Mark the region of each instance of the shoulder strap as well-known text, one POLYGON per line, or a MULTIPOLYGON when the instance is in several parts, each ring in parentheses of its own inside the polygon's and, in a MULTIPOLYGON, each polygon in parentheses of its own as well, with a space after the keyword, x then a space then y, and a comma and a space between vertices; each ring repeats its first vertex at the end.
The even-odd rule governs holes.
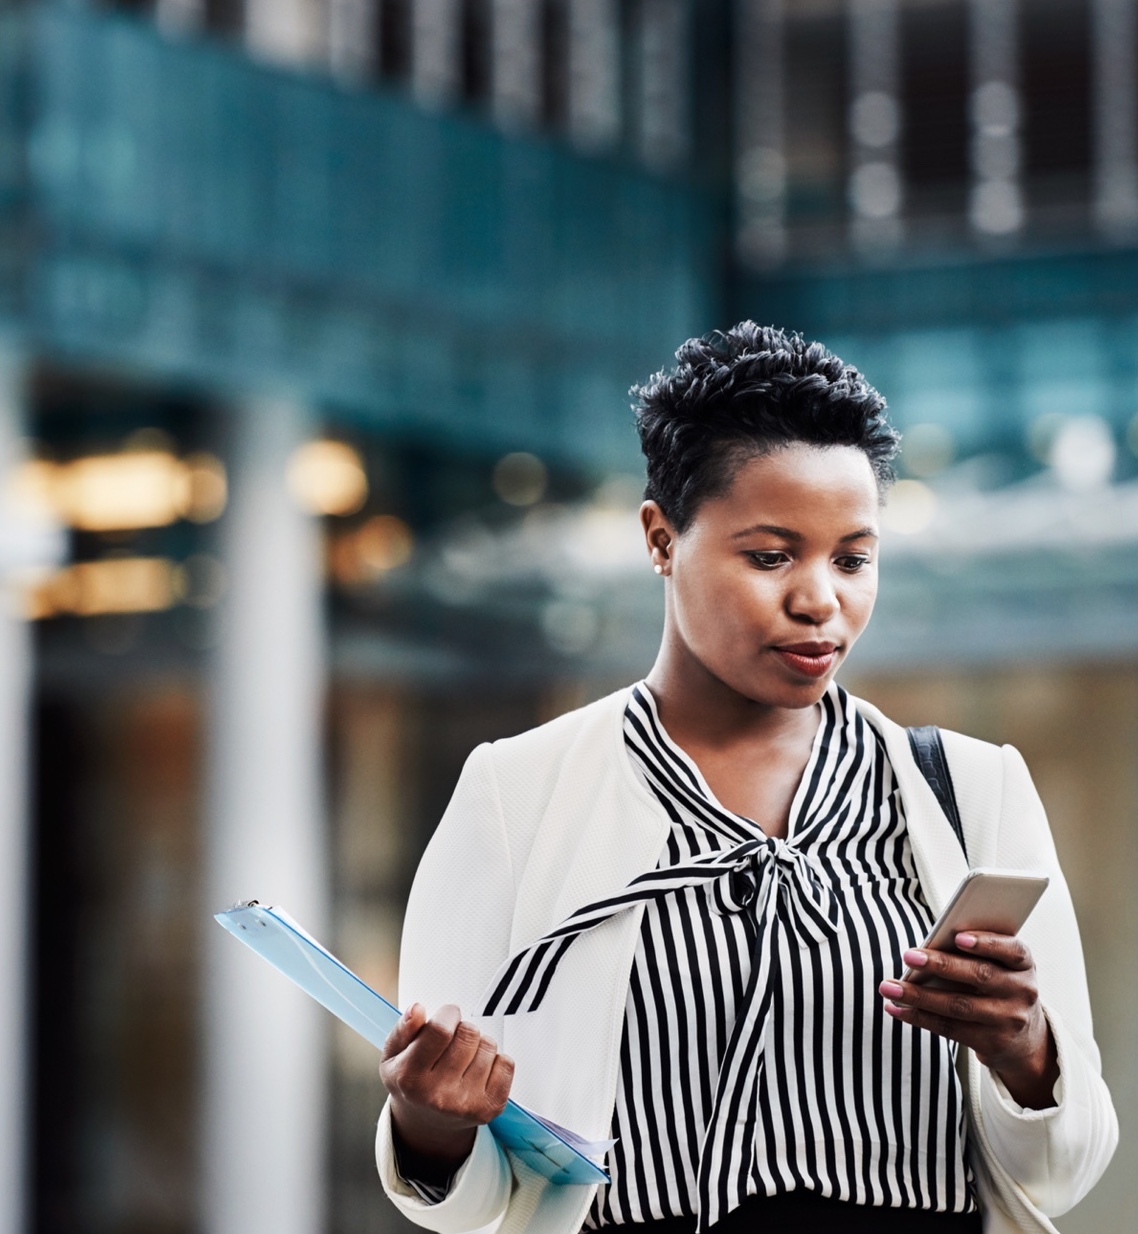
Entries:
POLYGON ((914 759, 932 790, 954 831, 967 860, 967 851, 959 809, 940 731, 936 726, 908 727, 908 736, 914 759))

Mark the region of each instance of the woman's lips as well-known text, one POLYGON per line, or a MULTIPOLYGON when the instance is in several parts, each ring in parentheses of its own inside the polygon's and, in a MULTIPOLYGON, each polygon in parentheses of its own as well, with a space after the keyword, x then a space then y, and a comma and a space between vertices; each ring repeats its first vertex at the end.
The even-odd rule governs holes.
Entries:
POLYGON ((774 650, 787 666, 799 674, 814 679, 822 677, 832 668, 837 658, 837 649, 831 645, 817 647, 807 646, 776 647, 774 650))

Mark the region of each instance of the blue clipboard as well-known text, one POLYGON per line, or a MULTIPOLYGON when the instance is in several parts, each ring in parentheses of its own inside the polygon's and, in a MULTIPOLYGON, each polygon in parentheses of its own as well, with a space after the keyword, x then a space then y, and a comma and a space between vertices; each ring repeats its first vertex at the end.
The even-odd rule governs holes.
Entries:
MULTIPOLYGON (((387 1036, 401 1016, 399 1010, 380 996, 313 938, 283 910, 250 901, 215 915, 216 921, 377 1048, 381 1049, 387 1036)), ((502 1114, 488 1125, 500 1143, 529 1167, 557 1184, 589 1184, 609 1182, 607 1174, 565 1137, 583 1143, 573 1133, 551 1124, 510 1100, 502 1114)))

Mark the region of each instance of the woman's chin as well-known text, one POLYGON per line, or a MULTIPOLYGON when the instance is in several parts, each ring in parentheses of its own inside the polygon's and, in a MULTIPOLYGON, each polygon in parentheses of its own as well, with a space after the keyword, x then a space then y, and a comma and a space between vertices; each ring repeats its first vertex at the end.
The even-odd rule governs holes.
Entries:
POLYGON ((734 692, 753 703, 766 707, 790 710, 798 710, 812 707, 818 703, 831 685, 837 666, 822 677, 809 678, 781 673, 773 678, 765 673, 760 680, 721 679, 734 692))

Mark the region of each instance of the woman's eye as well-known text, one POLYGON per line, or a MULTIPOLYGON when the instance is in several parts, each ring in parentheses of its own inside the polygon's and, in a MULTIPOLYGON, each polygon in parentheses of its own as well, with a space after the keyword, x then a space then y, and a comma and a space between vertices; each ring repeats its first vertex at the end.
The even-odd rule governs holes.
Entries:
POLYGON ((784 563, 787 559, 786 554, 779 551, 752 551, 749 556, 753 563, 761 569, 773 569, 784 563))
POLYGON ((848 555, 837 559, 837 563, 840 568, 848 572, 856 572, 866 565, 870 564, 870 557, 863 555, 848 555))

